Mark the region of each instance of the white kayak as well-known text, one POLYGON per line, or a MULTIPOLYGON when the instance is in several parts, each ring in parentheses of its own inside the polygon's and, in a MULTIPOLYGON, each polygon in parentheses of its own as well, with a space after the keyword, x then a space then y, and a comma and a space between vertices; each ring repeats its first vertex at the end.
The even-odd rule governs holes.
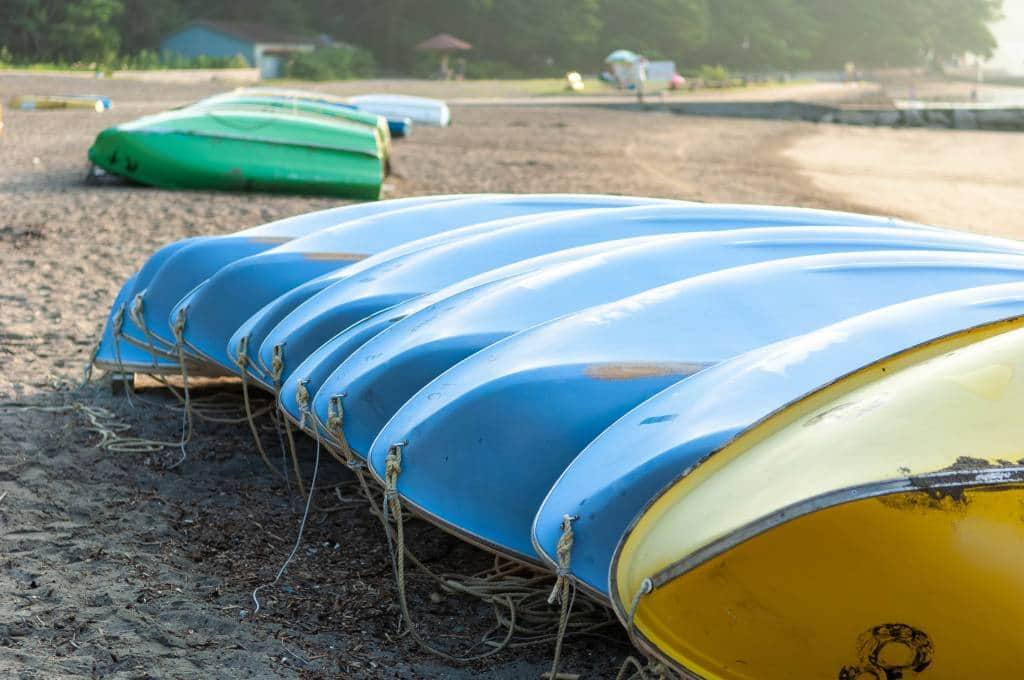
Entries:
POLYGON ((450 125, 451 117, 447 104, 443 101, 435 99, 405 95, 383 94, 368 94, 350 97, 348 101, 362 110, 390 118, 408 118, 416 124, 439 127, 444 127, 450 125))

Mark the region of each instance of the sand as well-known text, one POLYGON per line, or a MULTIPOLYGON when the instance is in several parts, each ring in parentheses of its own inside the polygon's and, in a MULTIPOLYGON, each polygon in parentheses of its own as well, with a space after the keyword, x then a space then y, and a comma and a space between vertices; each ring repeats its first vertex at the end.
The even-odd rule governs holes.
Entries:
MULTIPOLYGON (((210 94, 218 85, 175 86, 0 75, 0 94, 95 91, 115 98, 112 112, 7 112, 0 142, 0 356, 0 546, 0 676, 25 678, 96 677, 535 677, 548 667, 552 645, 509 651, 467 667, 443 663, 421 652, 401 630, 385 539, 361 503, 339 502, 333 490, 344 479, 329 465, 302 546, 279 585, 263 590, 263 610, 254 615, 250 591, 274 578, 296 535, 302 504, 260 466, 245 425, 199 423, 186 460, 172 471, 164 467, 179 454, 100 453, 81 413, 26 410, 84 404, 108 407, 138 435, 173 441, 181 431, 180 415, 158 391, 148 390, 131 404, 101 381, 75 390, 91 344, 121 282, 161 244, 190 235, 224 233, 337 203, 328 199, 85 186, 85 150, 102 127, 210 94)), ((388 180, 387 196, 448 192, 515 191, 613 192, 713 201, 778 203, 880 212, 1010 235, 1020 228, 1016 162, 1023 137, 934 131, 851 130, 788 122, 723 120, 592 108, 456 106, 451 130, 420 129, 395 147, 396 176, 388 180)), ((488 609, 458 597, 438 597, 429 581, 415 576, 410 589, 415 615, 426 637, 463 652, 492 623, 488 609)), ((413 524, 409 543, 433 568, 467 574, 489 566, 490 557, 427 525, 413 524)), ((613 625, 604 636, 570 641, 563 670, 608 678, 630 651, 624 635, 613 625)), ((307 476, 312 463, 312 447, 302 444, 307 476)), ((268 430, 263 440, 276 452, 275 436, 268 430)), ((343 500, 355 492, 342 483, 343 500)))
POLYGON ((783 155, 800 165, 806 175, 825 193, 870 205, 877 211, 899 213, 909 218, 955 229, 1015 238, 1024 236, 1024 135, 1000 132, 915 129, 868 128, 823 125, 794 141, 783 155))

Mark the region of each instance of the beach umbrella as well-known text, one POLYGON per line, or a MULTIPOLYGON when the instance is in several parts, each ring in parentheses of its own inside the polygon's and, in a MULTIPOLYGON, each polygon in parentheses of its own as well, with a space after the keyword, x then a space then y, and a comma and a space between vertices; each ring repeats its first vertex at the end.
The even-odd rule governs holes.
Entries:
POLYGON ((610 63, 622 62, 627 63, 632 63, 641 58, 640 55, 632 51, 624 49, 620 49, 614 51, 606 57, 605 62, 610 63))
POLYGON ((444 75, 449 73, 448 61, 451 53, 458 51, 464 51, 472 49, 471 44, 449 34, 441 33, 430 38, 418 44, 415 49, 419 51, 431 51, 440 53, 440 70, 444 75))

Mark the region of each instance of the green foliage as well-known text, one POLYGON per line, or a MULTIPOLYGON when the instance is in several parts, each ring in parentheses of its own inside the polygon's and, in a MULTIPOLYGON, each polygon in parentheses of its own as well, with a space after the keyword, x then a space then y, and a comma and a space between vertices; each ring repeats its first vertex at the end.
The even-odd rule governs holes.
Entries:
POLYGON ((51 44, 55 44, 57 55, 65 58, 104 63, 115 57, 120 49, 120 33, 112 21, 124 10, 121 0, 79 0, 63 5, 63 15, 50 28, 51 44))
POLYGON ((387 73, 434 73, 438 56, 414 51, 414 45, 436 33, 450 33, 475 45, 467 55, 467 77, 493 77, 555 75, 569 70, 596 71, 609 51, 625 47, 655 59, 674 59, 679 65, 722 64, 737 70, 840 67, 850 60, 863 67, 935 65, 968 51, 988 55, 996 44, 987 24, 999 16, 1003 0, 261 0, 255 3, 232 0, 0 0, 0 43, 10 51, 4 63, 49 62, 75 65, 131 63, 137 68, 168 67, 168 59, 155 57, 162 37, 198 18, 254 22, 305 35, 324 33, 361 48, 330 48, 294 58, 288 67, 293 77, 323 78, 358 77, 373 72, 374 61, 387 73))
POLYGON ((609 52, 620 47, 642 53, 652 59, 675 59, 686 52, 694 50, 704 45, 708 37, 710 20, 709 2, 702 0, 649 0, 643 3, 632 0, 603 0, 604 29, 602 33, 602 42, 609 52))
POLYGON ((705 81, 718 82, 727 82, 731 79, 731 75, 728 69, 721 65, 709 66, 711 65, 702 65, 696 75, 705 81))
POLYGON ((283 76, 290 78, 318 81, 352 79, 372 76, 375 71, 375 63, 372 55, 368 50, 350 45, 341 44, 332 47, 318 49, 312 52, 295 54, 284 64, 283 76))

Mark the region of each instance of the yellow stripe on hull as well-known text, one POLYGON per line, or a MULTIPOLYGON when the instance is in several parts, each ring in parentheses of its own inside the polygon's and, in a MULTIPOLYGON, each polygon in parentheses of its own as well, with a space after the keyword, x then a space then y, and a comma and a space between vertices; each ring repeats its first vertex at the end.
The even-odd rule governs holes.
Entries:
POLYGON ((633 622, 639 642, 677 668, 707 679, 880 680, 920 677, 924 680, 1020 677, 1024 650, 1024 323, 1020 319, 965 331, 874 364, 794 404, 744 434, 662 492, 626 533, 612 568, 612 599, 623 618, 647 583, 654 587, 637 599, 633 622))

